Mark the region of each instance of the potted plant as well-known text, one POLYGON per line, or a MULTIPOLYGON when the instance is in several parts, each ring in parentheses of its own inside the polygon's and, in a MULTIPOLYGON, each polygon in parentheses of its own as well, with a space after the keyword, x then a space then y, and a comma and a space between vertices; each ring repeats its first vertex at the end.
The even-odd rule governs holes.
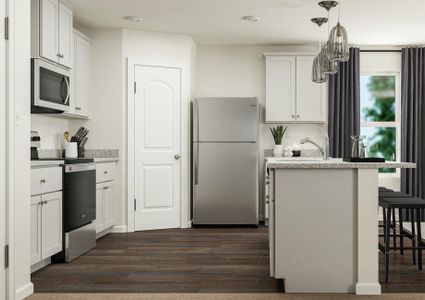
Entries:
POLYGON ((276 157, 281 157, 283 153, 283 149, 282 142, 284 136, 287 129, 287 127, 279 126, 275 126, 277 127, 271 127, 270 130, 272 134, 274 140, 275 146, 274 144, 273 155, 276 157))

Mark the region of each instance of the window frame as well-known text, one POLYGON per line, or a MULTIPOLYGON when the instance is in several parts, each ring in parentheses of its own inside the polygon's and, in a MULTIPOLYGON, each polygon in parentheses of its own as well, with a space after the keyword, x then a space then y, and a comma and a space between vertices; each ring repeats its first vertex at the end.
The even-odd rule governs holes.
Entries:
MULTIPOLYGON (((395 120, 390 122, 373 122, 375 121, 364 122, 361 118, 360 123, 360 127, 379 128, 396 128, 396 161, 401 161, 401 74, 400 70, 365 70, 360 72, 360 76, 395 76, 395 120)), ((379 176, 385 178, 400 177, 400 169, 397 168, 395 173, 379 173, 379 176)), ((361 103, 360 105, 360 110, 362 110, 361 103)))

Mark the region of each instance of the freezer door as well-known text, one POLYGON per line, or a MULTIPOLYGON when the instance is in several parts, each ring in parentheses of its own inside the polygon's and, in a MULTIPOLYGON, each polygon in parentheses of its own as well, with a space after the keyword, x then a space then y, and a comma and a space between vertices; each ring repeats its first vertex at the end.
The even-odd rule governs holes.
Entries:
POLYGON ((258 225, 258 168, 257 143, 194 143, 194 180, 193 222, 195 225, 218 224, 245 224, 258 225))
POLYGON ((241 142, 253 142, 257 141, 258 114, 258 106, 256 98, 201 98, 194 101, 194 141, 209 142, 224 142, 228 141, 241 142))

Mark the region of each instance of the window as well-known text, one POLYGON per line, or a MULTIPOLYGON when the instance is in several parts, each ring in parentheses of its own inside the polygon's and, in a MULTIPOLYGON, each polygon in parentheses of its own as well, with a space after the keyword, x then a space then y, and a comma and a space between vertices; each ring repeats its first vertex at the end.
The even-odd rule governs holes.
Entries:
MULTIPOLYGON (((400 152, 400 117, 399 74, 395 72, 389 73, 362 73, 360 80, 361 118, 361 135, 366 136, 366 141, 369 157, 382 157, 388 160, 398 160, 400 152)), ((397 173, 396 169, 383 168, 378 171, 381 173, 397 173)))

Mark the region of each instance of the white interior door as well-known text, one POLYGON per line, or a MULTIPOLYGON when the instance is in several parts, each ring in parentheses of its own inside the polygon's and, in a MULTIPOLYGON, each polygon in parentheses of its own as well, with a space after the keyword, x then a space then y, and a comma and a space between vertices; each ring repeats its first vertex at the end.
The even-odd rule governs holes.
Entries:
MULTIPOLYGON (((6 123, 4 120, 7 120, 6 107, 6 88, 7 84, 6 73, 6 42, 2 37, 0 40, 0 120, 2 120, 0 123, 0 262, 5 262, 5 253, 4 251, 6 243, 6 226, 7 222, 6 205, 6 171, 6 138, 7 134, 6 123)), ((6 270, 4 264, 0 263, 0 300, 6 299, 6 270)), ((0 17, 2 20, 0 23, 0 32, 4 32, 4 24, 3 19, 6 15, 6 4, 4 0, 0 0, 0 17)))
POLYGON ((180 168, 181 130, 180 126, 181 110, 181 69, 165 67, 141 66, 135 66, 135 81, 137 85, 135 96, 135 109, 134 114, 135 126, 134 130, 135 136, 135 196, 136 200, 135 215, 135 230, 146 230, 172 228, 180 227, 180 199, 181 177, 180 168))

